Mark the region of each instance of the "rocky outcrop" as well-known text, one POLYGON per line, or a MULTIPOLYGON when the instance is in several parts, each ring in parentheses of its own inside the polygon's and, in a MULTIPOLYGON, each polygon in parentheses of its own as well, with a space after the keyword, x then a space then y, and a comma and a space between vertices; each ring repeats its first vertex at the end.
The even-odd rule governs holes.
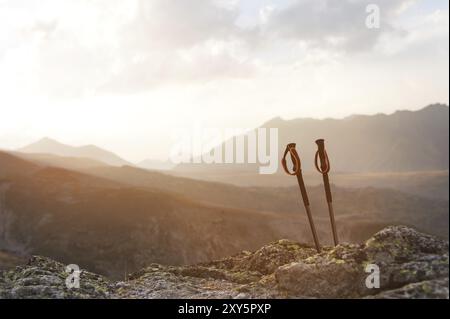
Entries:
POLYGON ((114 282, 102 277, 85 271, 80 272, 80 289, 68 289, 65 283, 67 276, 64 265, 43 257, 33 257, 28 264, 0 274, 0 298, 449 298, 448 279, 448 242, 416 231, 405 226, 394 226, 380 231, 365 243, 359 245, 343 244, 337 247, 325 247, 319 255, 312 247, 287 240, 282 240, 263 247, 255 252, 243 252, 235 256, 212 262, 191 266, 165 266, 153 264, 129 277, 126 281, 114 282), (368 289, 366 283, 370 274, 365 271, 373 269, 374 264, 379 270, 379 288, 368 289))
POLYGON ((68 289, 66 286, 66 280, 69 274, 66 271, 66 266, 48 258, 33 256, 26 265, 17 267, 13 270, 0 272, 0 298, 12 298, 16 299, 29 298, 43 298, 48 299, 52 298, 61 299, 100 298, 107 298, 111 296, 110 291, 110 283, 104 278, 98 275, 88 272, 81 272, 80 289, 68 289))
POLYGON ((279 289, 285 289, 288 295, 334 298, 359 298, 373 295, 384 298, 392 295, 390 291, 397 296, 410 296, 423 297, 448 296, 448 285, 444 283, 448 276, 448 243, 435 237, 419 233, 412 228, 401 227, 389 227, 376 234, 363 245, 341 245, 335 248, 326 250, 320 254, 278 268, 275 273, 279 289), (379 288, 369 289, 366 284, 366 279, 371 273, 371 265, 376 265, 379 271, 379 288), (424 285, 434 288, 428 290, 428 294, 424 291, 419 291, 424 285), (424 281, 437 280, 431 284, 424 281), (401 293, 401 288, 410 293, 401 293))

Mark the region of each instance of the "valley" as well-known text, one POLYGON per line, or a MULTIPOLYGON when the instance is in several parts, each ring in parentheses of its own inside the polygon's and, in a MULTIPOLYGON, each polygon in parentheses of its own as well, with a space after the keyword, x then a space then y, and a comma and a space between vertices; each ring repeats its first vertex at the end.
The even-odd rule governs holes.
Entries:
MULTIPOLYGON (((117 279, 150 264, 181 265, 203 262, 234 254, 242 250, 253 250, 265 244, 283 238, 304 242, 311 242, 308 223, 299 202, 297 187, 239 187, 228 184, 193 180, 127 166, 119 167, 106 166, 82 168, 70 170, 24 159, 9 153, 0 152, 0 167, 8 169, 0 170, 1 190, 2 188, 0 219, 2 223, 0 230, 0 248, 9 249, 19 255, 37 254, 54 258, 66 263, 75 263, 89 270, 117 279)), ((334 187, 339 235, 345 242, 361 242, 380 229, 393 224, 404 224, 446 238, 448 234, 448 201, 430 199, 396 191, 374 188, 351 189, 334 187)), ((309 187, 314 217, 321 242, 327 245, 331 240, 328 217, 321 186, 309 187)))

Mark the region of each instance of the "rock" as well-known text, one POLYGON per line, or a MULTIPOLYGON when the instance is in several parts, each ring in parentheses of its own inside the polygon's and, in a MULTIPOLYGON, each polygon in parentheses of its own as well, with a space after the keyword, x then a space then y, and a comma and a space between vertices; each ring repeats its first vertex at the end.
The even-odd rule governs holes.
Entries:
POLYGON ((384 264, 403 262, 407 260, 413 260, 413 259, 423 255, 435 255, 448 254, 449 248, 448 243, 433 236, 422 234, 413 229, 403 226, 392 226, 384 229, 376 234, 370 239, 366 243, 365 251, 370 262, 384 264))
POLYGON ((130 276, 127 281, 113 282, 101 276, 85 271, 81 273, 79 289, 68 289, 64 283, 67 276, 65 265, 44 257, 33 257, 28 264, 12 270, 0 272, 0 298, 175 298, 233 298, 238 299, 245 298, 448 298, 448 242, 435 237, 423 234, 405 226, 397 226, 385 228, 363 244, 358 245, 342 244, 336 247, 324 247, 321 253, 317 254, 312 247, 286 240, 281 240, 265 246, 254 252, 244 252, 221 260, 190 266, 166 266, 153 264, 130 276), (377 264, 380 272, 380 287, 373 289, 366 288, 366 267, 371 264, 377 264))
POLYGON ((345 263, 323 261, 325 262, 317 265, 303 262, 298 262, 278 268, 275 274, 279 288, 286 291, 288 295, 313 297, 322 298, 343 298, 356 297, 359 290, 360 272, 355 266, 345 263))
POLYGON ((40 299, 61 299, 65 298, 74 299, 94 298, 99 299, 108 298, 110 291, 110 284, 106 279, 98 275, 83 271, 80 274, 80 289, 68 289, 65 282, 68 275, 66 272, 66 266, 62 264, 47 258, 35 256, 26 265, 17 267, 15 270, 5 271, 0 275, 0 298, 5 299, 21 299, 25 298, 40 299))
POLYGON ((374 296, 371 298, 390 299, 449 299, 449 282, 448 277, 444 279, 439 279, 426 281, 410 284, 400 288, 386 291, 374 296))
POLYGON ((297 260, 305 259, 316 254, 315 249, 308 245, 302 244, 287 240, 280 240, 265 246, 253 253, 248 252, 244 252, 235 256, 221 260, 208 263, 206 265, 215 267, 216 268, 225 269, 237 272, 253 272, 254 274, 265 275, 272 274, 277 268, 281 266, 297 260))
POLYGON ((238 265, 239 268, 258 272, 265 275, 273 273, 277 268, 286 264, 294 260, 299 260, 307 258, 315 254, 315 249, 310 246, 304 245, 286 240, 281 240, 270 245, 265 246, 259 250, 243 259, 238 265))
POLYGON ((428 235, 422 234, 410 228, 401 226, 387 228, 376 234, 362 246, 347 245, 341 245, 331 250, 292 264, 280 267, 275 273, 279 288, 285 290, 288 295, 293 295, 326 298, 338 298, 361 297, 379 293, 379 290, 392 290, 410 284, 438 278, 448 278, 448 242, 439 239, 428 235), (380 270, 380 289, 370 289, 366 287, 365 280, 368 275, 365 270, 368 264, 376 264, 380 270))
POLYGON ((420 282, 426 280, 448 277, 448 255, 449 249, 448 242, 432 236, 420 233, 413 229, 403 226, 387 227, 376 234, 366 242, 364 250, 367 256, 367 263, 377 264, 380 268, 381 274, 381 285, 382 289, 394 289, 412 283, 420 282))

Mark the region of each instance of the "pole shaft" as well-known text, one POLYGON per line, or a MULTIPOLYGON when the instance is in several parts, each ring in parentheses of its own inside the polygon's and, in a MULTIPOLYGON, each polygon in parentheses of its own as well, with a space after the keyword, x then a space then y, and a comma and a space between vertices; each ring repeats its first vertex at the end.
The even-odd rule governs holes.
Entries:
POLYGON ((331 191, 330 182, 328 178, 328 174, 323 174, 323 183, 325 187, 325 193, 327 198, 328 208, 328 212, 330 215, 331 230, 333 231, 333 238, 334 244, 335 246, 339 245, 339 240, 338 238, 336 226, 336 222, 334 218, 333 199, 331 195, 331 191))
POLYGON ((334 243, 335 246, 339 245, 338 235, 337 232, 335 220, 334 215, 334 211, 333 207, 332 202, 328 202, 329 213, 330 217, 330 223, 331 221, 333 235, 334 243))
POLYGON ((316 230, 312 216, 312 213, 311 213, 309 200, 301 171, 299 171, 298 175, 297 173, 297 178, 301 193, 304 205, 307 215, 310 226, 312 233, 314 242, 317 252, 320 252, 321 250, 320 244, 318 238, 316 230))
POLYGON ((329 178, 328 174, 323 174, 323 178, 325 191, 326 195, 327 202, 330 203, 332 202, 332 195, 330 185, 329 178))
POLYGON ((309 198, 308 197, 302 174, 301 170, 297 175, 297 178, 301 193, 303 201, 305 206, 310 206, 309 198))
POLYGON ((331 222, 333 237, 335 247, 339 244, 335 219, 334 215, 334 211, 332 203, 332 197, 328 174, 323 174, 323 178, 325 191, 328 205, 330 221, 331 222))
POLYGON ((315 164, 317 169, 323 176, 324 187, 328 206, 331 225, 332 226, 333 238, 335 246, 339 244, 336 226, 334 215, 334 211, 332 203, 332 196, 328 174, 330 170, 330 164, 329 159, 327 153, 325 149, 325 139, 320 139, 316 141, 318 148, 315 159, 315 164), (320 167, 318 161, 318 160, 320 160, 320 167))
POLYGON ((319 253, 321 252, 321 248, 319 242, 316 230, 312 216, 311 211, 309 206, 305 206, 306 211, 309 221, 309 222, 313 236, 314 241, 317 252, 319 253))

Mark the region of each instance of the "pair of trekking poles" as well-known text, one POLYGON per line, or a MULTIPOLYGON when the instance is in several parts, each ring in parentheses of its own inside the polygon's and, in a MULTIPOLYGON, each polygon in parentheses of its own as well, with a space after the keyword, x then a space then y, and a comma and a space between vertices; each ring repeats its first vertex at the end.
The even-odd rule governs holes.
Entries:
MULTIPOLYGON (((282 165, 286 173, 292 176, 296 176, 299 184, 300 190, 312 233, 317 252, 321 252, 321 249, 312 216, 308 196, 303 178, 300 158, 296 149, 296 143, 292 143, 287 145, 282 161, 282 165), (293 171, 289 171, 286 158, 289 153, 293 164, 293 171)), ((323 175, 323 179, 326 197, 328 205, 330 220, 332 228, 334 243, 336 247, 339 244, 334 215, 334 211, 332 203, 332 197, 328 174, 330 171, 330 163, 325 147, 325 142, 323 138, 316 141, 318 148, 315 157, 315 165, 317 170, 323 175)))

